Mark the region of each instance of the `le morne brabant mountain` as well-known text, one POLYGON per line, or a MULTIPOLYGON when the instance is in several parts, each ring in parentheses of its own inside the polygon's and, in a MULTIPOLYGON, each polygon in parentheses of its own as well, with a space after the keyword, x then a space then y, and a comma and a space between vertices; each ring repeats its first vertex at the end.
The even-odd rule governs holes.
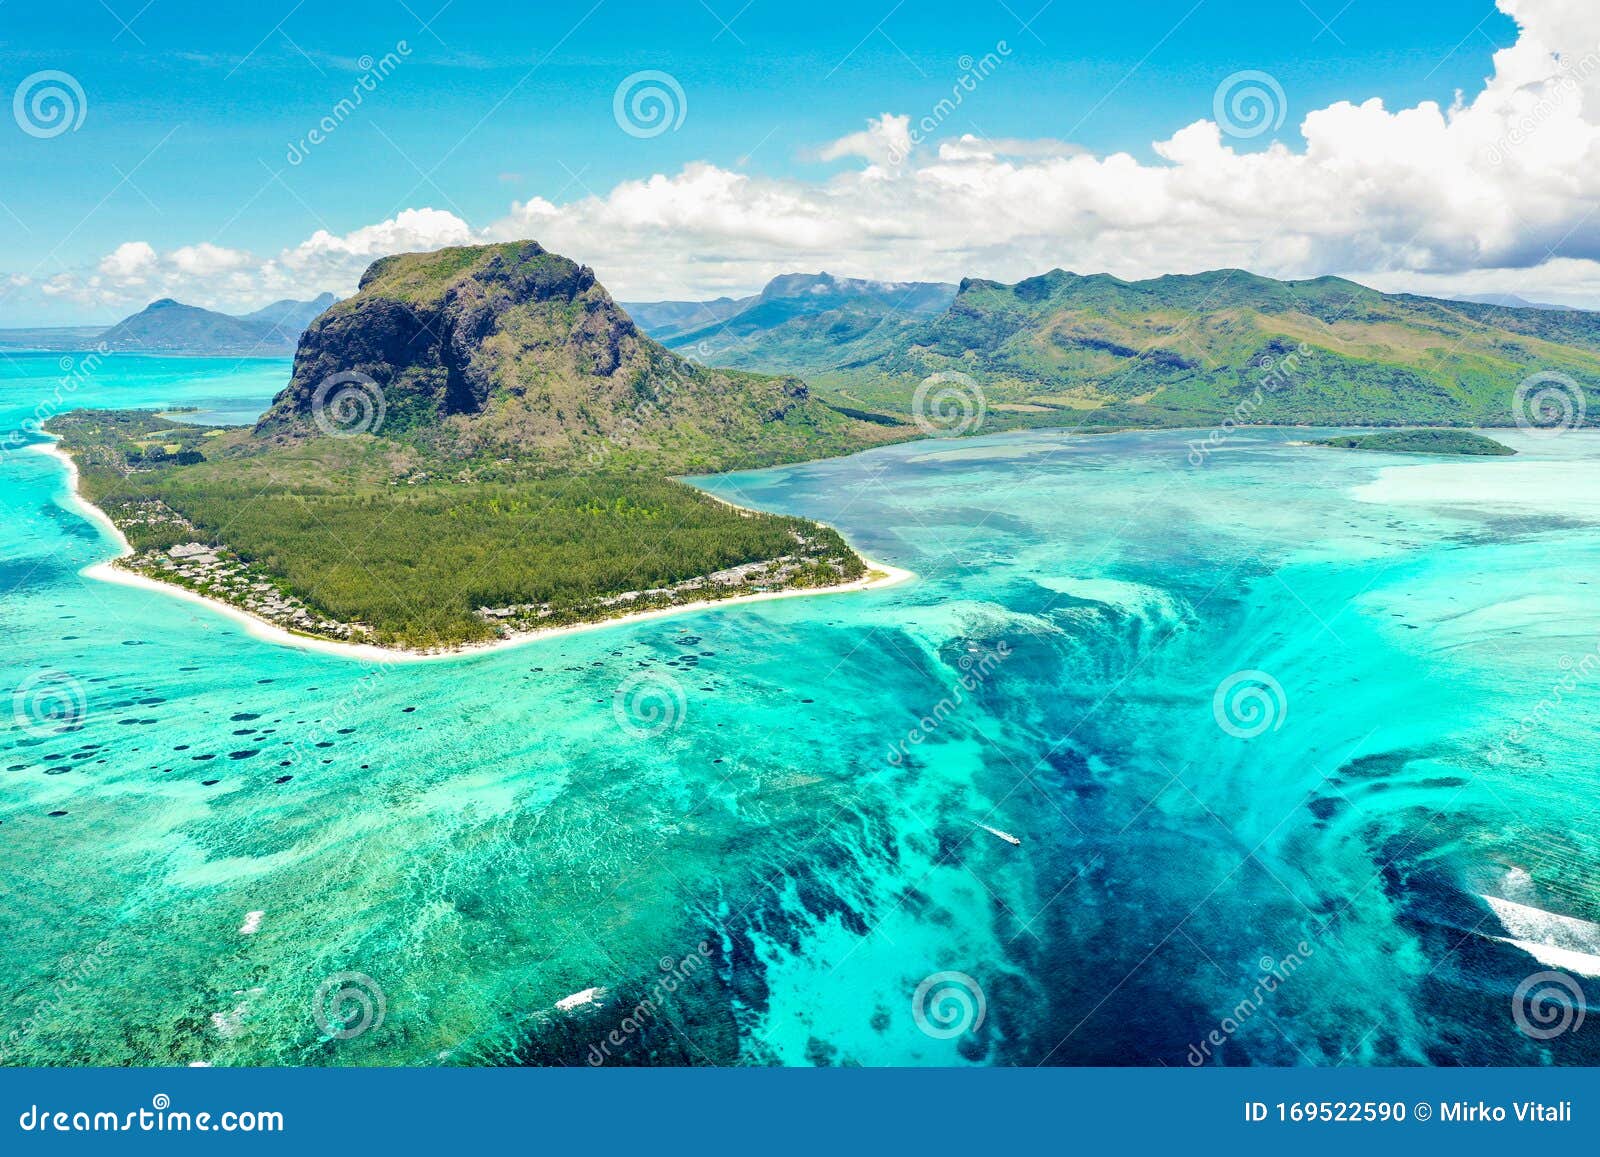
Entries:
POLYGON ((78 412, 52 425, 80 466, 83 491, 121 526, 135 552, 123 565, 231 602, 304 634, 426 648, 489 640, 518 631, 758 590, 834 585, 864 577, 865 565, 832 530, 804 520, 738 511, 672 479, 675 475, 848 453, 894 437, 893 430, 849 417, 813 398, 799 379, 704 368, 675 355, 639 331, 587 269, 530 241, 388 257, 368 269, 355 296, 330 306, 301 337, 290 383, 254 428, 204 429, 137 412, 78 412))
POLYGON ((1529 374, 1545 371, 1567 375, 1585 389, 1600 377, 1600 313, 1546 308, 1520 308, 1379 292, 1337 277, 1283 282, 1233 269, 1136 281, 1055 271, 1013 284, 967 278, 944 307, 937 307, 936 286, 911 286, 902 307, 892 291, 783 294, 779 280, 756 300, 648 305, 639 316, 665 343, 703 362, 800 374, 820 397, 848 409, 908 419, 917 385, 933 373, 968 374, 989 403, 986 429, 1022 424, 1088 426, 1209 426, 1238 415, 1243 403, 1250 422, 1343 425, 1438 424, 1504 426, 1515 422, 1514 389, 1529 374))
MULTIPOLYGON (((369 267, 355 296, 328 305, 299 339, 290 383, 253 428, 205 429, 135 412, 79 412, 53 423, 81 467, 84 491, 122 527, 136 553, 122 565, 214 595, 301 632, 430 649, 748 591, 856 581, 866 566, 829 527, 734 509, 674 480, 678 476, 836 455, 919 435, 913 397, 930 374, 964 373, 987 402, 987 430, 1013 425, 1213 426, 1227 420, 1338 425, 1509 426, 1518 383, 1540 371, 1584 387, 1600 378, 1600 315, 1383 294, 1335 277, 1285 283, 1233 270, 1136 282, 1056 271, 1019 282, 887 283, 811 275, 786 275, 752 298, 619 306, 586 268, 528 241, 386 257, 369 267)), ((1358 447, 1459 453, 1462 441, 1436 438, 1358 447)))

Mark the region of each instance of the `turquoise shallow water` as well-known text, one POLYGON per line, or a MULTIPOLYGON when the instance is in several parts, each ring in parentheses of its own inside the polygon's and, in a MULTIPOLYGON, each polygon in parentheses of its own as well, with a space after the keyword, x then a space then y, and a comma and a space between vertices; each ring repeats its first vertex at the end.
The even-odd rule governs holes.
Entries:
MULTIPOLYGON (((623 626, 440 663, 377 666, 265 644, 203 607, 78 576, 112 547, 67 501, 61 467, 33 451, 0 459, 0 629, 12 710, 0 710, 0 1045, 9 1064, 420 1064, 424 1063, 1139 1064, 1597 1063, 1600 1032, 1571 1023, 1600 948, 1600 834, 1594 816, 1600 436, 1511 437, 1518 459, 1438 462, 1292 446, 1305 432, 1251 431, 1192 465, 1184 434, 1021 434, 893 447, 846 459, 700 481, 735 501, 829 520, 869 554, 917 571, 917 581, 877 592, 787 600, 623 626), (1562 999, 1515 998, 1525 979, 1557 971, 1562 999)), ((287 374, 286 363, 106 358, 63 396, 65 405, 199 406, 218 422, 257 413, 287 374)), ((13 429, 61 384, 56 356, 0 362, 0 430, 13 429)))

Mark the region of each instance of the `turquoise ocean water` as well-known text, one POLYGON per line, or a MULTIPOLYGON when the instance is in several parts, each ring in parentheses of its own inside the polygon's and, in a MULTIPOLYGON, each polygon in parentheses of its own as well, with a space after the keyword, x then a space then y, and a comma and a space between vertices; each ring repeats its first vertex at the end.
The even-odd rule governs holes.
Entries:
MULTIPOLYGON (((1600 996, 1600 845, 1594 720, 1600 716, 1600 434, 1506 435, 1517 459, 1423 460, 1294 446, 1306 431, 1249 431, 1193 461, 1186 434, 1017 434, 904 445, 810 465, 698 480, 722 497, 832 522, 866 553, 916 571, 916 581, 871 593, 791 599, 612 628, 439 663, 376 665, 263 643, 204 607, 79 576, 114 548, 68 501, 60 465, 8 442, 0 464, 0 637, 9 702, 0 706, 0 1053, 9 1064, 1160 1064, 1597 1063, 1600 1027, 1577 1023, 1578 1002, 1600 996)), ((287 362, 15 355, 0 359, 0 432, 62 405, 198 406, 198 421, 248 421, 287 378, 287 362)))

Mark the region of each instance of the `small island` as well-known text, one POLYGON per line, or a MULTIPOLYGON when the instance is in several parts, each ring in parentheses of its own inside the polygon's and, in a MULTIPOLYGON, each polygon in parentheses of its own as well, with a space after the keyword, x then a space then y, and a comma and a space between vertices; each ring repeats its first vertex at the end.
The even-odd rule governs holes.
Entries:
POLYGON ((1495 440, 1468 430, 1431 428, 1427 429, 1399 430, 1357 435, 1345 435, 1316 441, 1310 444, 1327 447, 1398 453, 1474 456, 1510 456, 1516 454, 1515 450, 1495 440))
POLYGON ((515 641, 556 630, 734 600, 880 585, 904 573, 863 560, 832 528, 805 519, 739 509, 678 481, 689 475, 843 454, 907 436, 904 431, 862 421, 817 401, 798 379, 703 368, 670 353, 638 330, 587 269, 528 241, 383 258, 368 271, 357 294, 326 309, 302 335, 290 383, 253 427, 205 427, 142 411, 72 411, 51 421, 58 451, 72 460, 79 494, 107 516, 125 543, 110 579, 154 582, 214 601, 297 638, 426 654, 515 641))

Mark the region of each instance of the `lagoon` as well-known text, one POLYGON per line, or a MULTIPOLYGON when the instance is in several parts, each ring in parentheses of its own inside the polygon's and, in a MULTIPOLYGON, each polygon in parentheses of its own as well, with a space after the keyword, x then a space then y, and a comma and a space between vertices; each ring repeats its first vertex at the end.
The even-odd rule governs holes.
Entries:
MULTIPOLYGON (((1600 951, 1600 854, 1593 719, 1600 717, 1600 515, 1581 480, 1600 476, 1600 435, 1501 435, 1517 459, 1426 460, 1306 446, 1307 431, 1241 430, 1193 463, 1184 432, 1082 436, 1040 431, 894 446, 831 461, 695 480, 719 498, 832 523, 866 554, 915 572, 917 580, 878 591, 713 609, 426 664, 386 664, 275 646, 201 605, 80 575, 115 547, 69 503, 61 465, 32 451, 0 459, 0 625, 11 705, 0 713, 0 1048, 7 1064, 1169 1064, 1535 1064, 1600 1062, 1594 1033, 1530 1034, 1520 984, 1553 969, 1594 996, 1600 951)), ((70 406, 197 407, 196 421, 249 421, 287 378, 287 362, 105 356, 66 393, 54 353, 0 360, 0 430, 15 430, 51 396, 70 406)))

